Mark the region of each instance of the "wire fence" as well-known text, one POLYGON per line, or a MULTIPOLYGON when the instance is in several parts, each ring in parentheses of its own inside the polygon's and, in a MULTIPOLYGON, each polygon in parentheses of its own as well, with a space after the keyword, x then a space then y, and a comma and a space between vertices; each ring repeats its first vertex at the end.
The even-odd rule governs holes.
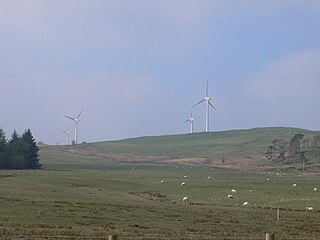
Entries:
POLYGON ((199 235, 183 236, 125 236, 109 235, 96 237, 94 236, 75 236, 53 235, 22 235, 0 235, 0 239, 5 240, 42 240, 46 239, 51 240, 55 239, 68 240, 103 240, 101 239, 108 240, 166 240, 223 240, 280 240, 319 240, 319 238, 308 238, 286 237, 280 237, 278 238, 274 235, 264 235, 259 238, 255 237, 254 238, 246 237, 245 238, 240 236, 238 237, 223 237, 219 236, 219 237, 199 235))

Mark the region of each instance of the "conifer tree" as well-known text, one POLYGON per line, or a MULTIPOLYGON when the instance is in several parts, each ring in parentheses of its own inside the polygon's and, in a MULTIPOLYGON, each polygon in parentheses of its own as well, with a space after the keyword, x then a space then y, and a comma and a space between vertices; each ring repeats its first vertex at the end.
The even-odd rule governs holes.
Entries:
POLYGON ((0 128, 0 168, 6 168, 7 162, 7 142, 5 134, 2 128, 0 128))
POLYGON ((11 137, 11 138, 8 143, 8 157, 9 163, 7 167, 11 169, 23 169, 25 168, 22 154, 22 149, 21 138, 15 130, 14 131, 11 137))
POLYGON ((39 157, 38 153, 39 149, 36 144, 35 139, 34 139, 30 129, 28 129, 23 133, 21 138, 22 150, 23 159, 25 168, 29 169, 33 169, 40 168, 41 165, 39 163, 39 157))

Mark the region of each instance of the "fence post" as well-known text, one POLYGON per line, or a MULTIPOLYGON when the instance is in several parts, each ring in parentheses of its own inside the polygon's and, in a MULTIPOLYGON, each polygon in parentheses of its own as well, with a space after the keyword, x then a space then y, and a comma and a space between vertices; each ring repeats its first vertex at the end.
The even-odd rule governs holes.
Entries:
POLYGON ((108 238, 108 240, 117 240, 117 235, 109 235, 108 238))
POLYGON ((277 208, 277 220, 280 220, 280 208, 277 208))
POLYGON ((266 233, 266 240, 275 240, 275 234, 271 233, 266 233))

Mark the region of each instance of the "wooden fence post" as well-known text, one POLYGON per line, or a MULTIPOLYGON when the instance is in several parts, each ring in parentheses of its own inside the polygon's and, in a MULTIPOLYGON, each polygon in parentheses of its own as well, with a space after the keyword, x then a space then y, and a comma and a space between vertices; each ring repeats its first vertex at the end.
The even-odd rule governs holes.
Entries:
POLYGON ((108 238, 108 240, 117 240, 117 235, 109 235, 108 238))
POLYGON ((280 208, 277 208, 277 220, 280 220, 280 208))
POLYGON ((271 233, 266 233, 266 240, 275 240, 275 234, 271 233))

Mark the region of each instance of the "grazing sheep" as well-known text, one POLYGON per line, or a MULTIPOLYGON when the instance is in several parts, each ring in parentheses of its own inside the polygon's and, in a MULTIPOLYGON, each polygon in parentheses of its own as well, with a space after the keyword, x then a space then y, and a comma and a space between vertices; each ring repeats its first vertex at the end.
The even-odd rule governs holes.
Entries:
POLYGON ((296 187, 297 185, 295 182, 292 186, 292 187, 296 187))
POLYGON ((234 196, 230 194, 229 193, 228 198, 233 199, 234 197, 234 196))
POLYGON ((209 175, 208 177, 209 181, 211 178, 209 175))
POLYGON ((250 204, 248 202, 244 202, 243 205, 244 206, 248 206, 250 204))
POLYGON ((161 180, 161 183, 164 183, 164 180, 161 180))
POLYGON ((231 189, 231 193, 234 194, 236 194, 236 190, 235 189, 231 189))
POLYGON ((182 181, 181 186, 183 186, 187 183, 183 182, 182 181))
POLYGON ((188 197, 183 197, 183 202, 188 202, 188 197))
POLYGON ((316 187, 312 190, 317 191, 317 187, 316 187))
POLYGON ((188 177, 185 175, 184 178, 185 179, 188 177))
POLYGON ((313 207, 306 207, 306 210, 309 211, 313 211, 313 207))
POLYGON ((271 179, 269 178, 265 179, 268 181, 271 179))

